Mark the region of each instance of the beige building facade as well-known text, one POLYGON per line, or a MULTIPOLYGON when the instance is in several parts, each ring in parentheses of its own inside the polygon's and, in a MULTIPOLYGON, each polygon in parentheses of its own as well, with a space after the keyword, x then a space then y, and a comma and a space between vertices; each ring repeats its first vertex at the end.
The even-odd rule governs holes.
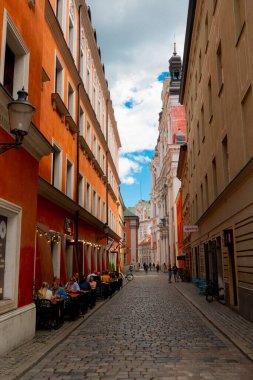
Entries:
POLYGON ((252 92, 253 76, 253 2, 244 0, 190 0, 186 33, 184 63, 181 93, 181 101, 186 107, 188 146, 187 158, 189 187, 190 223, 199 227, 199 232, 191 233, 191 240, 193 275, 214 281, 225 288, 225 302, 246 318, 253 321, 253 125, 253 96, 252 92))

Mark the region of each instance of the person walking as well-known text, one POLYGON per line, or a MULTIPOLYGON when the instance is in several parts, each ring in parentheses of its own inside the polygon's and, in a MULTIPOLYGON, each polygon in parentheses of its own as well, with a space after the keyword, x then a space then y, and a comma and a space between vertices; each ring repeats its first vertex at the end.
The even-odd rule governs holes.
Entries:
POLYGON ((157 273, 159 273, 160 267, 160 265, 158 263, 156 266, 157 273))
POLYGON ((172 273, 172 268, 170 263, 168 270, 169 278, 168 277, 168 282, 171 283, 172 273))
POLYGON ((178 268, 175 263, 172 268, 173 273, 174 277, 174 281, 177 282, 178 278, 178 268))
POLYGON ((151 270, 152 265, 150 261, 149 266, 150 272, 151 270))

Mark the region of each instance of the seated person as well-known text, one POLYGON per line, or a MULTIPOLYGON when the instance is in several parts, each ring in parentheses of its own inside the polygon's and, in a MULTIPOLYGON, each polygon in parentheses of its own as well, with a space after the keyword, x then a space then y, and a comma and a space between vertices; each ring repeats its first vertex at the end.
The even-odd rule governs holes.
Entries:
POLYGON ((109 283, 111 280, 111 278, 108 272, 109 271, 105 271, 102 277, 102 281, 105 282, 109 283))
POLYGON ((83 275, 79 283, 80 290, 90 290, 91 288, 90 284, 87 280, 85 275, 83 275))
POLYGON ((75 292, 80 290, 80 288, 77 282, 76 281, 74 276, 72 276, 66 284, 64 288, 66 291, 75 292))
POLYGON ((43 282, 41 287, 38 292, 40 297, 40 299, 44 299, 51 300, 52 298, 52 292, 53 291, 49 290, 49 286, 47 282, 43 282))
POLYGON ((97 284, 92 275, 90 278, 89 284, 90 283, 91 290, 90 297, 90 307, 93 308, 91 307, 95 306, 96 302, 96 288, 97 284))
POLYGON ((95 280, 97 276, 97 274, 93 272, 89 274, 88 273, 87 280, 89 282, 91 277, 93 277, 95 280))
POLYGON ((65 300, 67 299, 67 295, 63 287, 59 286, 59 284, 56 280, 53 284, 53 287, 51 289, 53 296, 53 298, 61 298, 65 300))

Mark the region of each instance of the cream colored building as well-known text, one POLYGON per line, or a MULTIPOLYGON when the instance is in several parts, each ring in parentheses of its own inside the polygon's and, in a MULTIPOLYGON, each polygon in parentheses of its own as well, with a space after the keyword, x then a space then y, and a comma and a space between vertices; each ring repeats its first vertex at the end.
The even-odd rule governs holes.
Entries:
POLYGON ((151 213, 152 217, 151 234, 151 246, 155 264, 161 265, 161 268, 168 268, 169 264, 173 265, 177 262, 178 248, 176 199, 180 186, 180 182, 177 176, 177 169, 180 149, 180 145, 185 142, 185 112, 184 108, 179 102, 179 98, 181 78, 181 68, 182 70, 181 58, 176 51, 176 46, 174 46, 174 51, 172 56, 169 60, 169 67, 170 75, 164 79, 162 93, 161 92, 162 108, 159 117, 159 133, 154 155, 151 162, 151 213))
POLYGON ((225 288, 225 302, 249 320, 253 321, 253 118, 253 96, 252 92, 253 76, 253 2, 242 0, 190 0, 189 7, 184 54, 184 65, 181 93, 181 102, 186 106, 188 143, 188 170, 190 213, 190 224, 199 226, 199 232, 191 233, 191 244, 193 264, 193 275, 215 281, 225 288))

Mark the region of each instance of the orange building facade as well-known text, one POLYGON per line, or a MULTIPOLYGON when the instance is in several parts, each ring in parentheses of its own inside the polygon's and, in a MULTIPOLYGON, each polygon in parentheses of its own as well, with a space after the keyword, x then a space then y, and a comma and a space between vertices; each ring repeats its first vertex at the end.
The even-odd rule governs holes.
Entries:
POLYGON ((9 349, 33 336, 35 329, 35 311, 33 302, 33 290, 40 287, 42 281, 52 282, 54 276, 60 277, 63 284, 74 272, 85 273, 93 271, 102 271, 113 265, 117 267, 117 253, 108 253, 108 242, 113 251, 123 237, 123 224, 119 217, 123 202, 120 201, 118 168, 118 150, 121 145, 107 83, 95 32, 92 27, 90 10, 83 0, 52 0, 32 1, 22 0, 18 1, 1 1, 0 6, 0 35, 1 51, 0 82, 0 133, 1 141, 13 140, 8 131, 8 120, 7 105, 16 95, 17 90, 23 87, 29 92, 29 100, 36 108, 29 134, 25 137, 23 148, 0 154, 0 168, 4 174, 0 189, 0 223, 7 224, 7 236, 4 249, 5 261, 0 270, 0 313, 6 316, 6 321, 0 323, 0 332, 5 331, 10 343, 7 347, 0 343, 0 352, 9 349), (24 329, 18 332, 13 327, 18 322, 24 329), (10 267, 15 262, 15 271, 10 274, 10 267), (10 84, 10 70, 12 79, 10 84))

